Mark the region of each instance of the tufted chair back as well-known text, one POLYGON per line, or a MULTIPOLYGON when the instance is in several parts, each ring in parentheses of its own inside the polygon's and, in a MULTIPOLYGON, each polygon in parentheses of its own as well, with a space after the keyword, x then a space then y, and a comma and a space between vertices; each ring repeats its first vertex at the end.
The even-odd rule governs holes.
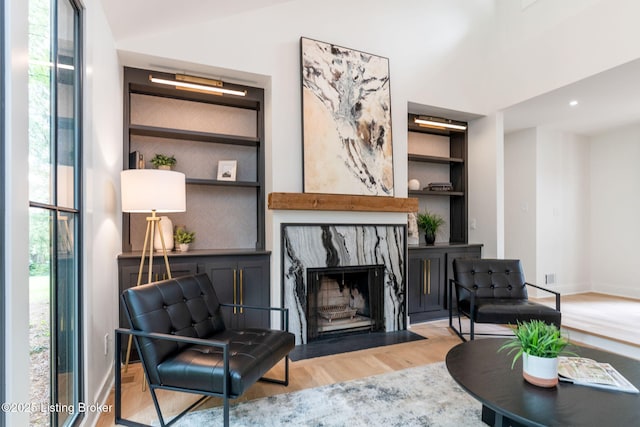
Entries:
MULTIPOLYGON (((475 289, 477 298, 524 299, 525 301, 528 297, 525 283, 525 279, 520 260, 490 259, 467 259, 462 258, 453 260, 454 279, 463 285, 472 289, 475 289)), ((469 292, 461 289, 459 297, 460 301, 467 301, 471 298, 469 292)))
MULTIPOLYGON (((144 331, 179 335, 188 337, 205 338, 225 329, 219 302, 209 277, 203 273, 197 275, 171 279, 126 289, 122 295, 122 301, 132 329, 144 331)), ((158 384, 159 380, 156 368, 163 360, 179 351, 185 345, 169 341, 140 338, 138 342, 151 382, 158 384)))

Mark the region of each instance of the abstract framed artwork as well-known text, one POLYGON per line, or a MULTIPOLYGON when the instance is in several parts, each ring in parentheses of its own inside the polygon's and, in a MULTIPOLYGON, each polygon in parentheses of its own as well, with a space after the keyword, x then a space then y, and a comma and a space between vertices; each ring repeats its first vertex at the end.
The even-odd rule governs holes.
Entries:
POLYGON ((302 37, 300 41, 301 50, 303 154, 304 158, 304 192, 363 195, 394 196, 389 62, 386 58, 331 44, 302 37))

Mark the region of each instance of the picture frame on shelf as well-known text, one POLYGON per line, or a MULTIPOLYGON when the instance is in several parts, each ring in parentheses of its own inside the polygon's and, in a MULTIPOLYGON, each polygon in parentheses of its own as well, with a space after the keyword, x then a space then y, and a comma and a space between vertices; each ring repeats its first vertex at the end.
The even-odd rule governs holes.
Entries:
POLYGON ((237 165, 237 160, 220 160, 218 163, 217 176, 217 180, 224 181, 236 181, 237 165))

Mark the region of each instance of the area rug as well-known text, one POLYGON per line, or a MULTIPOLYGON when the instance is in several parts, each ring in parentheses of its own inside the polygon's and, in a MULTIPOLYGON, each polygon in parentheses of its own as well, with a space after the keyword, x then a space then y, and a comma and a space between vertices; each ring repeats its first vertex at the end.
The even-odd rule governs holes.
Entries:
POLYGON ((407 330, 387 332, 374 332, 333 337, 320 339, 304 345, 298 345, 290 352, 289 356, 292 361, 295 361, 360 350, 427 339, 426 337, 420 335, 407 330))
MULTIPOLYGON (((230 406, 230 425, 235 426, 304 426, 331 427, 346 426, 350 427, 399 426, 483 426, 481 419, 481 404, 466 393, 451 378, 443 362, 441 362, 351 381, 258 399, 230 406)), ((222 424, 222 408, 213 408, 188 414, 175 425, 182 427, 199 427, 222 424)))

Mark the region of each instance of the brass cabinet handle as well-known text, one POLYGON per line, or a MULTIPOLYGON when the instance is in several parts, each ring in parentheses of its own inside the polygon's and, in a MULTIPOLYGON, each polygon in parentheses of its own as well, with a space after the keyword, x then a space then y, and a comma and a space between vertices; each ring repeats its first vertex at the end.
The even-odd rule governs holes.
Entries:
MULTIPOLYGON (((244 304, 243 299, 243 271, 244 270, 240 269, 240 305, 242 305, 244 304)), ((243 311, 243 307, 240 308, 240 312, 242 315, 243 311)))
POLYGON ((422 260, 423 272, 423 294, 426 295, 427 293, 427 271, 426 267, 427 263, 427 260, 422 260))
POLYGON ((431 259, 427 260, 427 293, 430 294, 431 292, 431 259))
MULTIPOLYGON (((233 304, 237 304, 237 271, 235 268, 233 271, 233 304)), ((237 307, 233 307, 233 314, 237 314, 237 307)))

